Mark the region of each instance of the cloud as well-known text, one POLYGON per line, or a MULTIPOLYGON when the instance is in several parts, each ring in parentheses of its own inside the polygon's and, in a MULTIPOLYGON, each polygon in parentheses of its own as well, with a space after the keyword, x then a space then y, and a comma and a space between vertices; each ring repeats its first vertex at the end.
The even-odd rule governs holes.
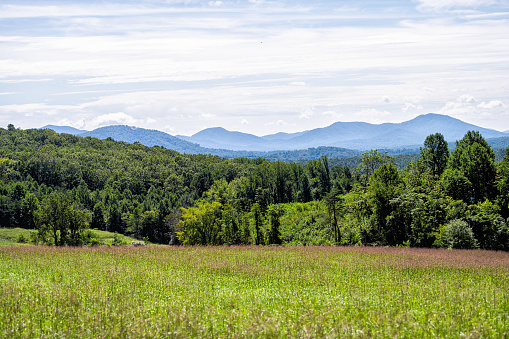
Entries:
POLYGON ((459 103, 472 103, 476 101, 477 101, 476 98, 471 95, 467 94, 461 95, 463 96, 458 97, 456 101, 459 103))
POLYGON ((385 122, 387 121, 387 117, 389 117, 393 114, 387 111, 384 111, 373 108, 367 108, 369 109, 364 109, 359 112, 358 111, 355 115, 362 118, 363 119, 377 123, 385 122))
POLYGON ((505 104, 500 100, 483 101, 477 105, 478 100, 475 100, 473 97, 464 95, 459 97, 454 101, 449 101, 440 109, 438 113, 453 116, 471 123, 484 127, 488 123, 497 130, 506 129, 502 123, 496 123, 497 120, 505 120, 504 116, 508 115, 509 113, 505 104))
POLYGON ((269 122, 265 123, 265 126, 285 126, 289 124, 282 120, 278 120, 274 122, 269 122))
POLYGON ((0 105, 0 112, 9 113, 29 114, 41 116, 51 116, 60 114, 67 111, 75 111, 77 107, 70 105, 50 105, 43 103, 32 103, 28 104, 22 104, 0 105))
POLYGON ((484 109, 504 108, 505 108, 505 106, 503 102, 499 100, 493 100, 487 103, 485 102, 481 102, 477 107, 484 109))
POLYGON ((68 126, 73 127, 78 129, 82 129, 86 128, 86 123, 85 119, 80 119, 76 121, 73 121, 67 118, 63 118, 65 119, 57 120, 59 121, 55 124, 58 126, 68 126))
POLYGON ((494 4, 500 1, 492 0, 418 0, 419 6, 418 4, 418 9, 422 10, 427 11, 431 10, 440 12, 441 11, 446 10, 457 7, 463 8, 468 7, 472 7, 474 8, 482 6, 486 6, 494 4))
POLYGON ((301 119, 307 119, 314 115, 315 114, 314 109, 310 107, 307 107, 302 109, 300 114, 299 117, 301 119))
POLYGON ((333 120, 338 120, 344 118, 345 115, 334 110, 327 110, 323 112, 322 115, 327 117, 333 120))
MULTIPOLYGON (((196 131, 198 118, 201 124, 227 125, 231 129, 244 127, 250 133, 267 133, 266 121, 284 121, 297 131, 326 125, 332 119, 363 120, 391 118, 398 121, 421 110, 459 112, 466 107, 477 113, 507 112, 509 54, 507 36, 509 22, 503 8, 494 1, 452 0, 415 0, 407 6, 443 12, 441 16, 413 12, 407 8, 401 11, 380 2, 357 2, 351 7, 334 10, 335 2, 312 3, 280 1, 148 0, 121 5, 105 1, 53 1, 51 6, 22 4, 35 2, 9 0, 12 5, 0 5, 0 24, 5 23, 0 39, 0 91, 6 93, 17 92, 11 96, 2 96, 1 112, 17 118, 16 125, 25 124, 50 123, 70 117, 91 127, 95 118, 121 112, 143 125, 170 126, 176 130, 196 131), (459 95, 451 90, 463 86, 459 95), (453 12, 463 14, 460 21, 453 12)), ((509 130, 509 123, 501 120, 499 124, 509 130)))
POLYGON ((405 103, 403 107, 402 106, 402 111, 406 113, 406 112, 410 111, 414 111, 423 109, 424 108, 420 105, 417 105, 413 103, 405 103))
POLYGON ((115 113, 112 113, 101 115, 97 117, 92 120, 91 124, 87 124, 90 126, 102 126, 107 125, 118 124, 134 126, 143 124, 143 119, 137 119, 123 112, 119 112, 115 113))
POLYGON ((242 125, 248 125, 249 123, 249 121, 245 119, 242 119, 241 122, 242 125))

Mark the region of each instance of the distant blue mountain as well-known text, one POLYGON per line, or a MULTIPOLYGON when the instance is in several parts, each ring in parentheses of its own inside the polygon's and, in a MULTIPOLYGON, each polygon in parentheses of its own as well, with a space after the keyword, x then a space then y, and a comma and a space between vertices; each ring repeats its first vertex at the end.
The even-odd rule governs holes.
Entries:
POLYGON ((47 126, 45 126, 40 129, 50 129, 60 134, 62 133, 75 135, 79 135, 82 133, 88 132, 86 130, 82 130, 67 126, 45 125, 47 126))
POLYGON ((468 130, 479 131, 494 148, 505 148, 509 146, 509 135, 505 133, 479 127, 448 116, 436 114, 426 114, 402 123, 387 123, 378 125, 361 122, 337 122, 327 127, 296 133, 279 133, 260 137, 245 133, 229 131, 221 127, 205 129, 190 137, 174 136, 159 131, 120 125, 103 127, 90 131, 84 131, 70 127, 49 125, 42 128, 52 129, 59 133, 66 133, 103 139, 108 138, 131 143, 138 142, 147 146, 161 146, 186 154, 210 154, 228 158, 246 157, 251 158, 262 157, 272 160, 286 160, 291 161, 318 158, 323 155, 330 157, 338 157, 360 155, 364 151, 375 149, 387 151, 391 154, 400 154, 417 153, 428 135, 441 132, 450 144, 449 149, 454 148, 454 142, 461 139, 468 130))
POLYGON ((238 132, 232 132, 220 127, 216 127, 214 128, 209 128, 201 131, 195 134, 191 137, 187 137, 177 136, 184 140, 202 145, 206 145, 205 148, 226 149, 241 151, 257 151, 278 150, 273 148, 273 142, 269 140, 265 140, 257 136, 250 134, 238 132))
POLYGON ((80 136, 88 136, 102 139, 111 138, 117 141, 122 141, 130 143, 139 142, 146 146, 162 146, 166 148, 174 150, 181 153, 195 154, 196 153, 206 153, 207 150, 195 143, 193 143, 183 140, 160 131, 127 126, 125 125, 115 125, 100 128, 80 134, 80 136))
POLYGON ((442 133, 446 140, 453 143, 463 137, 467 131, 472 130, 478 131, 486 138, 506 137, 506 133, 479 127, 445 115, 435 114, 430 113, 402 123, 386 123, 377 125, 363 122, 337 122, 327 127, 291 134, 281 133, 260 137, 248 134, 228 131, 222 128, 212 128, 206 129, 190 137, 185 137, 185 140, 196 143, 203 147, 210 148, 220 148, 232 150, 269 151, 282 150, 297 150, 327 146, 361 150, 405 148, 418 148, 429 134, 442 133))

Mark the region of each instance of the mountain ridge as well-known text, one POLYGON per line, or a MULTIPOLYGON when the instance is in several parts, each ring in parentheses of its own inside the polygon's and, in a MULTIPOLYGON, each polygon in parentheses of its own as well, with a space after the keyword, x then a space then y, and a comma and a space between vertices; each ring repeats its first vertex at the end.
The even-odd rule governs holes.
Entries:
POLYGON ((226 130, 221 127, 207 128, 189 137, 183 136, 174 136, 160 131, 122 125, 101 127, 91 131, 85 131, 66 126, 49 125, 42 128, 54 129, 58 133, 66 133, 103 139, 110 137, 115 140, 133 143, 137 141, 146 146, 160 146, 183 153, 194 154, 210 154, 230 158, 247 157, 251 158, 260 157, 271 159, 298 160, 302 157, 315 157, 324 152, 329 155, 346 156, 358 155, 365 151, 373 149, 388 150, 390 154, 405 154, 418 152, 427 135, 441 132, 452 148, 454 142, 461 139, 468 130, 477 130, 487 139, 495 139, 494 144, 502 148, 509 146, 509 134, 473 125, 445 115, 429 113, 401 123, 372 124, 364 122, 337 122, 325 127, 294 133, 281 132, 260 137, 251 134, 226 130))
POLYGON ((181 137, 185 140, 196 143, 203 147, 210 148, 219 148, 233 150, 260 151, 294 150, 325 146, 326 147, 339 147, 364 151, 382 148, 420 147, 428 135, 436 133, 442 133, 448 142, 454 142, 461 139, 468 130, 477 130, 486 138, 493 138, 507 136, 506 133, 470 124, 449 116, 433 113, 429 113, 401 123, 394 123, 372 124, 364 122, 336 122, 328 126, 297 133, 280 133, 258 137, 250 134, 238 132, 232 132, 220 127, 207 128, 189 137, 181 137))

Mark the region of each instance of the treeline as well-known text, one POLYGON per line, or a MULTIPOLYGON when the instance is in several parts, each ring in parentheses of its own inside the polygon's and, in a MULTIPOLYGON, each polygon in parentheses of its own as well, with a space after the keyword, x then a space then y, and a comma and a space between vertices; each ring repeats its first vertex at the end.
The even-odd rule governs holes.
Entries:
POLYGON ((495 250, 509 250, 509 150, 501 163, 495 163, 495 154, 483 137, 478 132, 468 132, 463 139, 457 142, 453 152, 449 152, 448 145, 441 134, 434 134, 427 137, 420 152, 421 158, 408 164, 404 170, 398 170, 393 158, 374 150, 363 154, 360 165, 351 172, 345 167, 331 167, 329 171, 326 157, 322 159, 322 167, 309 163, 305 166, 307 175, 313 175, 309 183, 320 182, 320 191, 312 190, 311 203, 262 204, 259 200, 248 210, 237 207, 236 188, 224 181, 216 184, 192 207, 183 209, 182 220, 178 223, 179 239, 186 244, 234 244, 239 243, 262 244, 328 244, 462 248, 479 248, 495 250))
POLYGON ((239 212, 249 212, 255 203, 265 211, 270 204, 294 202, 307 202, 323 198, 330 189, 331 182, 348 192, 353 181, 348 167, 329 170, 327 158, 311 161, 305 166, 280 162, 270 162, 264 159, 242 159, 228 160, 216 156, 180 154, 162 147, 147 147, 137 143, 132 144, 66 134, 58 134, 50 130, 20 130, 9 124, 8 129, 0 129, 0 227, 38 228, 40 237, 36 241, 58 244, 79 244, 87 239, 79 239, 87 227, 116 232, 159 243, 178 243, 177 231, 183 208, 194 206, 199 200, 212 195, 226 184, 239 212), (64 220, 47 219, 51 208, 45 208, 58 200, 65 206, 64 220), (79 230, 72 239, 66 235, 72 227, 79 230), (79 211, 80 217, 71 222, 71 215, 77 215, 72 211, 79 211))
POLYGON ((232 160, 208 155, 187 155, 163 148, 54 133, 50 130, 20 130, 9 124, 8 129, 0 129, 0 227, 21 227, 38 229, 31 241, 59 245, 81 245, 89 242, 86 230, 92 228, 120 233, 157 243, 169 244, 326 244, 469 248, 509 250, 509 154, 496 164, 494 152, 479 133, 469 131, 451 153, 441 134, 430 135, 426 140, 418 158, 411 158, 404 169, 398 169, 394 158, 375 150, 362 154, 356 167, 336 166, 326 157, 300 164, 241 158, 232 160))

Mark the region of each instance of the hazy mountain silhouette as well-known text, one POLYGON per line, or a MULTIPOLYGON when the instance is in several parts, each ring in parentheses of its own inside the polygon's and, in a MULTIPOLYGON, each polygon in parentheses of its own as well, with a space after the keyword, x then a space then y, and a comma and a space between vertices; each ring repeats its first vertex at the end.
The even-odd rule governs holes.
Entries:
POLYGON ((317 158, 323 155, 340 157, 345 156, 359 155, 364 151, 375 149, 388 150, 391 154, 417 153, 427 136, 434 133, 442 133, 453 149, 455 141, 460 140, 468 130, 479 131, 488 141, 493 140, 493 148, 506 148, 509 144, 509 137, 507 133, 479 127, 448 116, 436 114, 426 114, 402 123, 386 123, 377 125, 363 122, 337 122, 327 127, 296 133, 279 133, 259 137, 251 134, 229 131, 220 127, 204 129, 190 137, 182 136, 174 136, 158 131, 121 125, 102 127, 89 132, 70 127, 49 125, 42 128, 52 129, 59 133, 66 133, 103 139, 110 137, 115 140, 132 143, 137 142, 147 146, 162 146, 182 153, 195 154, 212 154, 228 158, 245 157, 263 157, 273 160, 293 160, 317 158))
POLYGON ((190 137, 179 137, 198 144, 203 147, 236 150, 270 151, 275 150, 293 150, 327 146, 339 147, 362 150, 396 148, 418 148, 424 141, 427 136, 434 133, 442 133, 447 141, 454 142, 462 138, 468 130, 478 131, 486 138, 494 138, 508 136, 505 133, 476 126, 448 116, 430 113, 402 123, 386 123, 377 125, 363 122, 337 122, 327 127, 296 133, 281 133, 259 137, 249 134, 228 131, 223 128, 209 128, 201 131, 190 137))

